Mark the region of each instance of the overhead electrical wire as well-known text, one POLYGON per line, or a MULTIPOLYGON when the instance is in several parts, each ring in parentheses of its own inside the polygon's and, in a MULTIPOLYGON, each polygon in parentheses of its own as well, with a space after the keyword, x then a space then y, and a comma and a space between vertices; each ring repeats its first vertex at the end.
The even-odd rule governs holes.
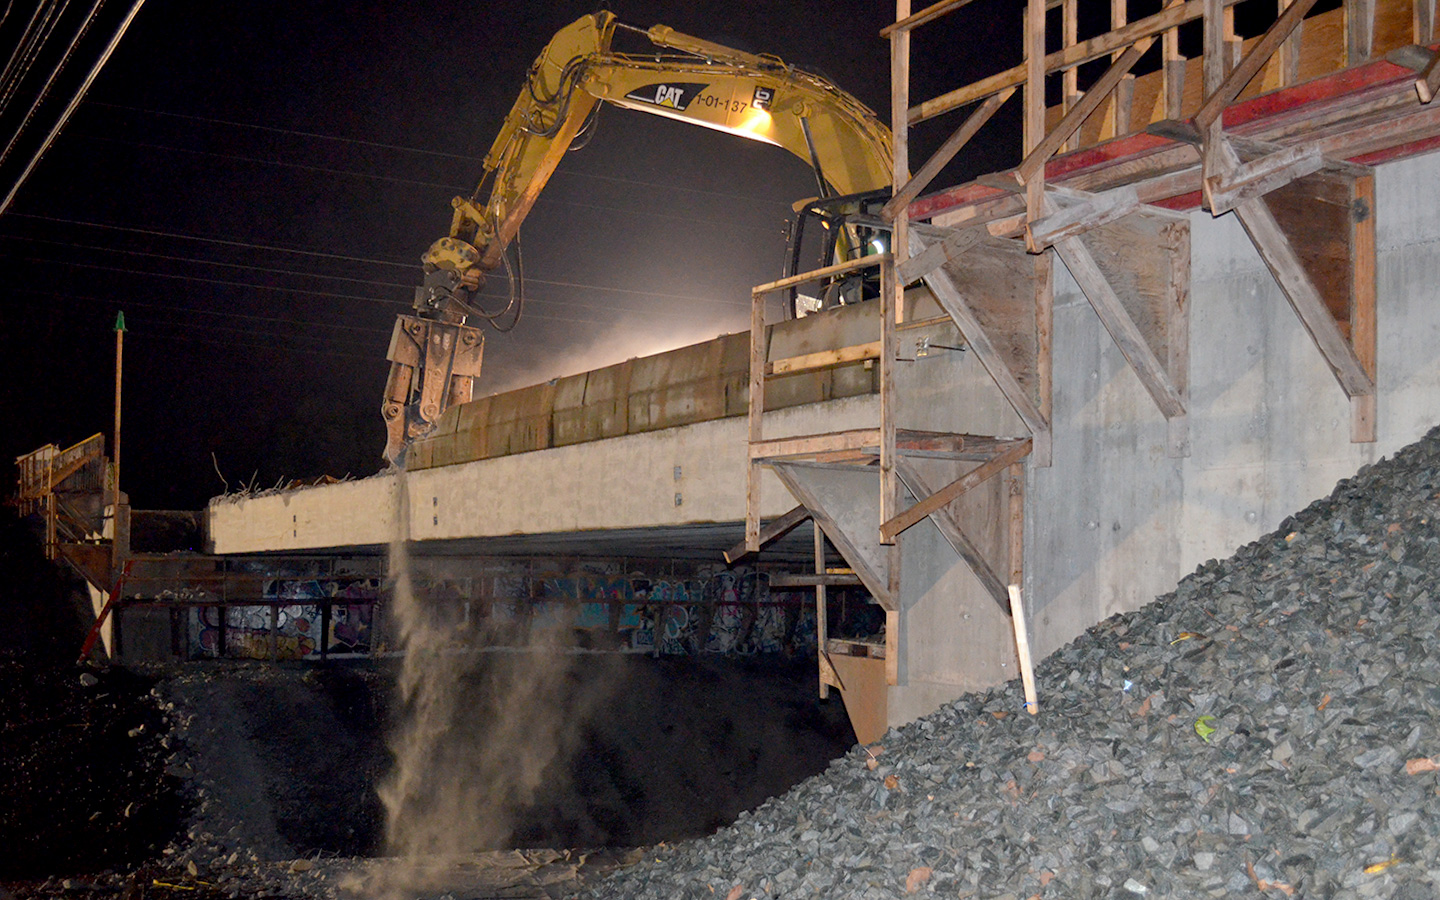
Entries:
MULTIPOLYGON (((57 64, 50 74, 45 83, 4 149, 0 151, 0 166, 6 161, 35 115, 48 97, 58 77, 69 63, 76 48, 88 32, 105 0, 95 0, 94 4, 57 64)), ((7 105, 5 99, 0 99, 0 110, 7 105)))
MULTIPOLYGON (((93 106, 137 112, 151 115, 303 137, 361 146, 451 159, 483 165, 483 157, 378 142, 326 134, 163 111, 96 101, 93 106)), ((770 204, 789 207, 789 203, 774 198, 703 189, 621 177, 562 169, 556 171, 552 177, 569 178, 580 178, 734 199, 754 203, 770 204)))
POLYGON ((0 217, 9 209, 19 191, 66 124, 111 56, 143 5, 144 0, 134 0, 133 5, 100 56, 92 66, 86 77, 56 122, 0 204, 0 217))
MULTIPOLYGON (((87 263, 67 261, 66 266, 141 276, 149 276, 173 280, 195 281, 229 287, 235 287, 269 291, 284 294, 297 294, 335 299, 349 299, 390 306, 408 308, 409 304, 399 300, 270 285, 265 285, 169 273, 160 273, 87 263)), ((694 313, 669 313, 659 310, 649 310, 594 304, 584 304, 588 307, 599 308, 649 317, 663 315, 694 320, 694 313)), ((601 325, 614 324, 615 319, 563 316, 546 313, 530 313, 531 317, 554 321, 601 325)), ((44 265, 54 264, 52 260, 29 257, 12 257, 23 261, 44 265)), ((575 305, 567 301, 545 300, 530 297, 530 303, 544 302, 567 307, 575 305)), ((502 295, 486 295, 498 299, 505 299, 502 295)))
MULTIPOLYGON (((240 242, 117 226, 89 223, 16 213, 16 218, 27 218, 69 224, 83 225, 156 236, 172 237, 251 249, 269 250, 349 261, 418 268, 416 264, 321 253, 313 251, 249 244, 240 242)), ((562 280, 533 278, 526 275, 526 282, 548 286, 640 296, 693 301, 714 305, 750 306, 748 301, 718 299, 713 297, 634 289, 562 280)), ((109 250, 113 248, 78 242, 62 242, 0 233, 0 238, 39 241, 84 249, 109 250)), ((368 281, 341 276, 332 276, 315 273, 289 273, 310 277, 335 278, 384 286, 408 288, 414 285, 392 282, 368 281)), ((259 267, 227 263, 215 263, 237 268, 251 268, 261 271, 270 271, 259 267)), ((209 264, 210 260, 188 259, 176 257, 177 261, 209 264)), ((116 249, 115 252, 139 255, 161 255, 134 251, 116 249)), ((272 270, 284 274, 287 270, 272 270)))

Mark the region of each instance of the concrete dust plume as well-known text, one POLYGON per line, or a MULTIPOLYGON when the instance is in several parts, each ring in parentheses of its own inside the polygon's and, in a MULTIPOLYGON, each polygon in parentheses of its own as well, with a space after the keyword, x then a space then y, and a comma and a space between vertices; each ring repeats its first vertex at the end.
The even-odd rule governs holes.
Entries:
MULTIPOLYGON (((566 762, 580 739, 586 705, 565 688, 579 657, 569 652, 561 628, 535 619, 527 628, 512 621, 466 628, 443 605, 428 601, 416 587, 416 575, 408 544, 408 491, 404 473, 397 475, 398 532, 390 548, 392 611, 404 652, 397 688, 397 720, 389 740, 395 765, 378 790, 387 812, 386 842, 390 863, 373 871, 363 892, 383 900, 414 895, 447 869, 481 851, 507 847, 516 815, 534 801, 538 790, 566 773, 566 762)), ((487 624, 502 617, 490 616, 480 620, 487 624)))

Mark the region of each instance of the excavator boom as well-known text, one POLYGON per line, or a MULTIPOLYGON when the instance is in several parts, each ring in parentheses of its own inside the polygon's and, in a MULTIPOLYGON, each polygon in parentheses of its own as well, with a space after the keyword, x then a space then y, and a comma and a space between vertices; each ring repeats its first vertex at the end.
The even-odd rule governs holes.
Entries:
POLYGON ((506 263, 506 252, 548 180, 573 142, 592 125, 598 105, 603 102, 779 146, 814 168, 822 195, 862 193, 890 187, 892 173, 890 132, 865 105, 820 76, 798 70, 773 57, 751 54, 685 35, 660 24, 644 31, 619 24, 612 13, 602 11, 579 19, 556 34, 531 67, 527 80, 484 160, 485 173, 471 198, 455 197, 450 235, 436 242, 424 256, 425 280, 416 293, 415 314, 397 320, 389 357, 393 365, 382 410, 389 434, 385 456, 398 465, 410 441, 429 432, 445 407, 468 400, 479 369, 483 335, 465 322, 485 274, 506 263), (610 51, 616 28, 638 31, 669 55, 642 56, 610 51))

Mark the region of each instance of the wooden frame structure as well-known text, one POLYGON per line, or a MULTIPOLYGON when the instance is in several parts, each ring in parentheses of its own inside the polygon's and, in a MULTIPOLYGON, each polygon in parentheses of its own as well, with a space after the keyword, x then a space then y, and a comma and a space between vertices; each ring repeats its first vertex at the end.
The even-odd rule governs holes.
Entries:
MULTIPOLYGON (((1216 216, 1233 210, 1352 406, 1351 440, 1375 440, 1375 295, 1373 173, 1351 151, 1391 152, 1397 144, 1440 140, 1440 116, 1419 109, 1440 88, 1434 0, 1346 0, 1338 10, 1310 16, 1316 0, 1277 0, 1276 18, 1263 33, 1245 40, 1235 32, 1234 0, 1173 0, 1151 16, 1129 22, 1125 0, 1112 0, 1109 31, 1080 36, 1076 0, 1028 0, 1021 65, 912 105, 910 94, 910 44, 917 29, 970 4, 971 0, 943 0, 912 14, 908 0, 897 0, 897 21, 883 31, 891 46, 897 197, 886 209, 899 235, 922 230, 921 222, 943 208, 952 231, 896 242, 896 271, 910 274, 937 239, 955 245, 957 229, 1024 241, 1031 254, 1051 249, 1063 261, 1169 425, 1169 455, 1188 456, 1188 236, 1184 223, 1161 208, 1185 209, 1191 193, 1216 216), (950 192, 949 202, 916 201, 940 169, 993 113, 1018 90, 1023 100, 1023 159, 1015 168, 950 192), (913 178, 908 177, 909 128, 972 103, 979 105, 913 178), (1197 22, 1203 36, 1203 53, 1194 59, 1181 56, 1180 27, 1197 22), (1108 58, 1110 66, 1082 93, 1079 88, 1079 66, 1108 58), (1158 41, 1160 65, 1137 79, 1132 71, 1158 41), (1059 12, 1061 49, 1046 53, 1050 12, 1059 12), (1044 93, 1050 77, 1060 80, 1062 103, 1047 110, 1044 93), (1122 236, 1130 250, 1118 266, 1102 249, 1122 236), (1139 153, 1130 153, 1144 136, 1160 137, 1139 153), (1236 102, 1275 88, 1242 110, 1236 102), (1311 117, 1301 111, 1318 102, 1326 107, 1311 117), (1401 30, 1415 44, 1396 47, 1401 30)), ((1048 397, 1026 396, 998 353, 988 353, 984 311, 953 284, 953 267, 925 280, 950 312, 1036 440, 1035 465, 1049 462, 1048 397)), ((1047 358, 1023 364, 1048 373, 1047 358)))
MULTIPOLYGON (((904 282, 929 276, 991 237, 965 232, 944 236, 909 259, 905 270, 897 272, 891 254, 865 257, 757 286, 752 290, 745 542, 725 555, 729 562, 755 551, 810 518, 814 535, 814 575, 791 577, 787 583, 812 583, 816 592, 820 694, 839 688, 861 739, 884 732, 885 689, 899 682, 900 553, 902 532, 927 518, 1005 614, 1010 608, 1006 585, 1020 581, 1023 563, 1024 459, 1032 453, 1035 440, 907 429, 897 426, 894 368, 899 330, 935 322, 905 323, 904 282), (880 267, 879 340, 783 359, 771 360, 764 317, 766 296, 793 286, 840 276, 871 266, 880 267), (876 427, 767 439, 763 428, 767 378, 873 358, 879 362, 879 421, 876 427), (969 491, 999 476, 1003 478, 1008 566, 997 573, 953 512, 952 505, 969 491), (878 482, 878 518, 871 533, 841 523, 830 502, 807 483, 803 471, 817 468, 876 474, 878 482), (886 613, 885 644, 830 639, 826 619, 827 587, 839 584, 862 584, 886 613), (770 468, 800 504, 770 523, 760 523, 762 469, 770 468), (916 459, 947 460, 969 468, 943 486, 934 488, 915 464, 916 459), (849 566, 843 573, 832 573, 825 558, 827 537, 849 566), (868 662, 883 663, 883 680, 868 662)), ((1021 279, 1029 285, 1033 265, 1026 259, 1021 279)), ((921 225, 913 237, 921 241, 934 231, 921 225)), ((962 322, 949 305, 941 304, 951 319, 962 322)))

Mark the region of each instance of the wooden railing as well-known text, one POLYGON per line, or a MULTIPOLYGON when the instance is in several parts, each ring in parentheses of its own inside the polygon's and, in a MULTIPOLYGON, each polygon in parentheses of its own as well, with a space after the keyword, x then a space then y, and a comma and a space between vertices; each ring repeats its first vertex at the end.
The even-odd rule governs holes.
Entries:
POLYGON ((1098 34, 1081 34, 1078 0, 1029 0, 1022 35, 1022 63, 916 103, 910 96, 911 40, 921 28, 974 3, 978 7, 994 0, 943 0, 912 14, 909 0, 897 0, 897 21, 881 32, 891 42, 893 119, 897 196, 885 210, 890 216, 916 197, 1010 97, 1019 91, 1023 102, 1022 181, 1029 195, 1040 191, 1044 164, 1056 152, 1072 150, 1142 129, 1159 120, 1188 118, 1202 112, 1212 117, 1235 99, 1294 84, 1370 60, 1409 44, 1430 45, 1435 39, 1436 0, 1343 0, 1339 8, 1311 15, 1316 0, 1172 0, 1158 12, 1130 21, 1126 0, 1110 0, 1108 29, 1098 34), (909 130, 919 124, 977 103, 973 111, 913 177, 909 176, 909 130), (1203 36, 1201 55, 1184 55, 1181 28, 1197 22, 1203 36), (1217 98, 1213 92, 1248 58, 1255 70, 1239 80, 1228 97, 1217 98), (1237 8, 1259 20, 1260 36, 1244 39, 1236 31, 1237 8), (1080 66, 1109 58, 1110 68, 1082 90, 1080 66), (1048 108, 1044 96, 1053 79, 1059 79, 1060 104, 1048 108), (1257 5, 1273 3, 1273 12, 1267 18, 1257 5), (1150 71, 1137 75, 1134 70, 1143 60, 1150 71), (1159 60, 1147 54, 1159 42, 1159 60), (1057 23, 1060 41, 1050 39, 1057 23))

